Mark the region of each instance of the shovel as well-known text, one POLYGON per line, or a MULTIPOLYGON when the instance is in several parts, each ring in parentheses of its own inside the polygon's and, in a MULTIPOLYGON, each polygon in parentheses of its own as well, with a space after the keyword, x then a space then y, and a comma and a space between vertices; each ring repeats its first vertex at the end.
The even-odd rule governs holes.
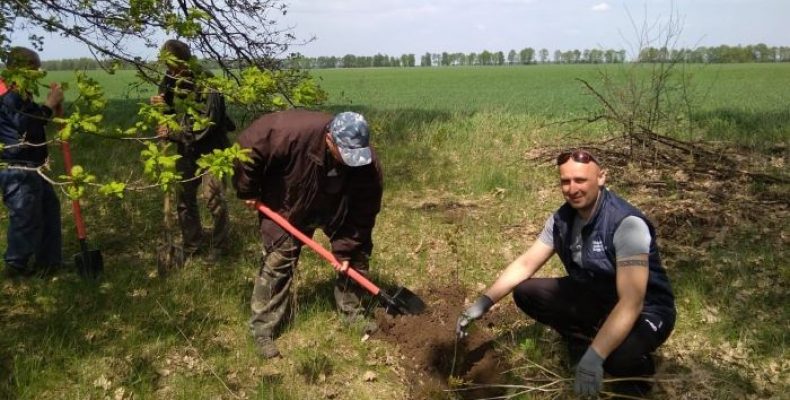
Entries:
POLYGON ((298 230, 284 218, 270 209, 261 202, 256 202, 256 209, 261 212, 298 239, 318 253, 323 258, 330 262, 333 267, 337 272, 345 274, 367 290, 375 297, 377 297, 382 305, 389 314, 420 314, 425 310, 426 306, 424 302, 415 294, 409 290, 403 287, 397 287, 393 295, 387 294, 374 284, 358 271, 350 267, 343 269, 342 265, 331 252, 325 249, 319 244, 298 230))
MULTIPOLYGON (((76 269, 79 275, 85 278, 96 279, 103 271, 103 259, 100 250, 89 250, 87 243, 87 235, 81 211, 79 200, 75 199, 72 202, 72 208, 76 224, 77 233, 80 246, 80 252, 74 256, 74 261, 76 269)), ((61 146, 67 175, 71 176, 72 162, 70 147, 68 141, 62 141, 61 146)))

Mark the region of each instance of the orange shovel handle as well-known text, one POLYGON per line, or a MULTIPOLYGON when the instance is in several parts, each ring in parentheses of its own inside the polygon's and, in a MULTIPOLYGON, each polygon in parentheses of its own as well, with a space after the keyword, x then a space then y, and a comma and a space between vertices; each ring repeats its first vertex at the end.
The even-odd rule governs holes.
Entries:
MULTIPOLYGON (((87 236, 79 202, 77 199, 72 200, 72 208, 75 218, 78 237, 81 240, 85 240, 87 236)), ((61 145, 65 167, 65 170, 68 176, 71 176, 72 164, 73 166, 69 142, 63 141, 61 145)))
MULTIPOLYGON (((81 242, 87 239, 87 235, 79 201, 75 199, 76 200, 72 200, 72 208, 75 219, 78 238, 81 242)), ((62 141, 61 146, 66 174, 71 177, 73 162, 69 142, 67 141, 62 141)), ((54 115, 57 117, 63 117, 63 109, 61 104, 54 110, 54 115)), ((54 87, 56 83, 53 83, 49 86, 54 87)))
POLYGON ((369 291, 372 295, 376 296, 380 293, 380 289, 363 275, 351 267, 343 269, 342 265, 332 253, 324 248, 318 243, 300 231, 284 218, 260 202, 256 202, 256 209, 261 212, 280 226, 316 252, 322 257, 331 263, 334 269, 339 272, 345 274, 369 291))

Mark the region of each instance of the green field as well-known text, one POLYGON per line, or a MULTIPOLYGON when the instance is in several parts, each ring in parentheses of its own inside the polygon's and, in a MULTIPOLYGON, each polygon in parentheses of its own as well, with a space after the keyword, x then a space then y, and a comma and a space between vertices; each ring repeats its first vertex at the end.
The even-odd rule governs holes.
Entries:
MULTIPOLYGON (((539 115, 548 117, 580 114, 595 104, 584 92, 577 78, 593 81, 602 70, 617 76, 625 66, 567 65, 536 65, 525 67, 483 67, 380 69, 347 69, 315 70, 314 75, 322 79, 322 84, 331 94, 330 103, 334 105, 358 104, 378 109, 397 109, 418 107, 422 109, 471 112, 480 111, 505 111, 509 113, 539 115)), ((708 112, 723 108, 766 111, 781 111, 787 100, 787 94, 781 89, 790 85, 790 66, 783 64, 722 64, 718 65, 694 65, 686 67, 701 92, 700 111, 708 112)))
MULTIPOLYGON (((596 103, 577 78, 596 84, 602 71, 619 80, 630 66, 562 65, 537 65, 524 67, 393 68, 315 70, 313 74, 330 94, 327 108, 332 110, 351 109, 378 113, 453 114, 496 113, 555 121, 584 117, 595 109, 596 103)), ((686 73, 690 79, 693 118, 710 139, 732 139, 753 145, 765 140, 786 141, 790 134, 790 113, 787 106, 790 101, 786 88, 790 86, 790 64, 720 64, 679 66, 676 71, 686 73)), ((121 109, 123 115, 130 114, 128 99, 147 99, 154 91, 154 87, 130 85, 133 78, 131 71, 121 71, 112 77, 100 72, 90 72, 105 88, 110 98, 119 102, 110 104, 121 109)), ((58 81, 73 81, 73 74, 64 70, 49 73, 49 78, 58 81)), ((652 66, 644 66, 644 73, 648 74, 652 66)))
MULTIPOLYGON (((404 370, 408 365, 395 344, 375 339, 360 342, 360 330, 341 324, 331 301, 333 271, 316 256, 305 250, 297 274, 297 315, 280 340, 285 358, 266 362, 257 358, 246 326, 252 282, 260 260, 255 218, 236 201, 230 189, 233 249, 217 263, 199 259, 164 279, 156 276, 155 246, 163 236, 161 191, 129 192, 124 200, 107 199, 93 192, 83 200, 91 247, 102 249, 106 260, 104 280, 97 283, 84 282, 68 271, 46 279, 0 283, 0 398, 21 399, 123 398, 146 399, 242 398, 261 399, 416 399, 404 370), (376 379, 362 379, 370 371, 376 379)), ((599 66, 538 66, 504 68, 346 69, 313 71, 330 95, 327 111, 354 110, 367 115, 385 171, 384 207, 377 222, 372 266, 375 279, 385 284, 398 283, 422 293, 438 287, 459 287, 470 300, 534 240, 547 215, 562 203, 553 166, 547 161, 555 149, 571 147, 611 137, 604 124, 578 123, 598 106, 575 78, 598 82, 599 66)), ((679 139, 716 141, 719 155, 737 159, 739 168, 785 179, 777 182, 711 174, 643 159, 611 160, 610 186, 647 211, 658 222, 664 260, 678 297, 679 319, 672 337, 659 351, 661 384, 655 398, 723 399, 780 398, 790 390, 787 334, 790 330, 788 242, 787 165, 790 125, 790 64, 692 66, 694 96, 691 131, 665 132, 679 139)), ((496 311, 503 323, 478 327, 498 338, 493 345, 514 369, 534 362, 568 377, 572 376, 559 360, 563 350, 557 339, 518 315, 508 299, 496 311)), ((74 139, 75 160, 102 180, 141 181, 140 144, 126 140, 80 137, 74 139)), ((147 101, 154 87, 130 87, 131 72, 115 74, 90 73, 105 86, 109 103, 105 118, 107 130, 130 125, 135 116, 137 103, 147 101)), ((78 252, 68 200, 62 195, 64 256, 78 252)), ((511 385, 526 385, 534 370, 520 369, 505 375, 511 385)), ((62 173, 57 148, 53 148, 53 177, 62 173)), ((47 79, 73 81, 71 73, 51 72, 47 79)), ((561 274, 557 260, 552 261, 543 274, 561 274)), ((437 391, 428 398, 457 398, 454 393, 437 391)), ((620 76, 619 67, 609 67, 611 76, 620 76)), ((521 399, 552 397, 522 394, 521 399)), ((6 209, 0 212, 5 227, 6 209)))
MULTIPOLYGON (((577 78, 594 81, 602 70, 617 76, 625 66, 567 65, 536 65, 525 67, 392 68, 314 70, 313 74, 330 94, 329 105, 365 107, 379 110, 410 109, 469 112, 494 111, 550 117, 582 114, 595 103, 587 96, 577 78)), ((760 112, 782 112, 788 100, 785 88, 790 84, 790 66, 786 64, 721 64, 717 65, 694 65, 682 67, 690 73, 699 97, 697 104, 700 112, 711 112, 724 109, 760 112)), ((129 86, 134 77, 130 71, 121 71, 112 76, 91 70, 88 75, 95 77, 105 87, 111 98, 146 98, 155 91, 151 86, 129 86)), ((49 72, 48 79, 59 81, 71 81, 74 73, 64 71, 49 72)))

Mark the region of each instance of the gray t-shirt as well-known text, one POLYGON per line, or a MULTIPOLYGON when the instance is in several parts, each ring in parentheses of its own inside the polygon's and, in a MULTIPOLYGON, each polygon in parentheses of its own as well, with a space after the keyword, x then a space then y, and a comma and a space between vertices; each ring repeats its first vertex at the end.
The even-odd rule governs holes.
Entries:
MULTIPOLYGON (((651 238, 648 226, 641 218, 634 216, 627 216, 620 224, 614 234, 613 240, 615 249, 615 258, 619 259, 636 255, 649 253, 651 238)), ((574 262, 581 266, 582 243, 581 236, 581 228, 584 224, 584 222, 577 213, 572 228, 570 245, 574 262)), ((538 237, 539 240, 550 247, 555 248, 553 240, 554 215, 551 215, 546 221, 543 229, 538 237)))

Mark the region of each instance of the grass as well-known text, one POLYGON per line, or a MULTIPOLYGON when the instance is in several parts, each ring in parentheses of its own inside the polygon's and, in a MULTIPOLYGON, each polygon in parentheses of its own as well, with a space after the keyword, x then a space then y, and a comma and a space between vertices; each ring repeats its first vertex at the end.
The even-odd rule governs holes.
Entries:
MULTIPOLYGON (((0 281, 0 398, 21 399, 95 398, 174 399, 209 398, 289 399, 407 399, 397 347, 377 340, 360 341, 361 331, 341 324, 331 301, 333 271, 307 250, 300 260, 295 291, 298 314, 278 342, 287 358, 266 362, 257 359, 247 328, 252 279, 259 265, 259 247, 254 218, 231 197, 233 248, 217 265, 198 260, 165 279, 155 278, 154 248, 162 233, 161 192, 128 193, 126 200, 106 200, 92 193, 83 201, 90 246, 104 252, 106 274, 100 284, 85 283, 72 274, 20 282, 0 281), (375 381, 362 379, 368 371, 375 373, 375 381)), ((539 146, 570 145, 601 137, 603 128, 551 124, 584 115, 593 104, 573 78, 595 79, 596 69, 590 66, 536 66, 520 68, 470 68, 331 70, 315 71, 331 95, 327 110, 355 109, 368 116, 385 170, 384 208, 378 219, 372 268, 377 282, 398 283, 417 291, 435 284, 461 283, 473 297, 534 240, 546 217, 563 201, 554 184, 554 167, 527 160, 539 146)), ((693 241, 707 236, 713 228, 724 233, 693 247, 680 236, 661 237, 666 264, 678 298, 679 321, 671 339, 660 351, 666 373, 680 373, 700 380, 664 390, 663 399, 691 393, 698 398, 766 398, 787 392, 788 273, 786 227, 769 203, 763 216, 733 221, 730 228, 690 224, 693 241)), ((788 115, 785 90, 790 84, 790 65, 747 65, 709 66, 694 72, 703 94, 696 112, 700 136, 758 150, 783 145, 784 151, 757 154, 787 163, 788 115)), ((75 139, 75 159, 102 179, 139 179, 139 145, 130 142, 83 137, 75 139)), ((500 337, 507 356, 521 365, 526 359, 550 365, 558 354, 555 336, 530 324, 500 337)), ((110 98, 107 126, 122 125, 134 116, 134 105, 154 92, 152 87, 137 92, 125 89, 130 75, 111 78, 97 74, 110 98)), ((669 197, 655 198, 623 184, 625 177, 611 177, 612 186, 640 205, 684 200, 682 188, 669 197)), ((78 252, 68 204, 62 195, 65 256, 78 252)), ((562 274, 560 264, 554 259, 541 274, 562 274)), ((53 80, 68 80, 68 74, 51 73, 53 80)), ((508 300, 500 307, 513 309, 508 300)), ((51 149, 58 166, 57 149, 51 149)))

